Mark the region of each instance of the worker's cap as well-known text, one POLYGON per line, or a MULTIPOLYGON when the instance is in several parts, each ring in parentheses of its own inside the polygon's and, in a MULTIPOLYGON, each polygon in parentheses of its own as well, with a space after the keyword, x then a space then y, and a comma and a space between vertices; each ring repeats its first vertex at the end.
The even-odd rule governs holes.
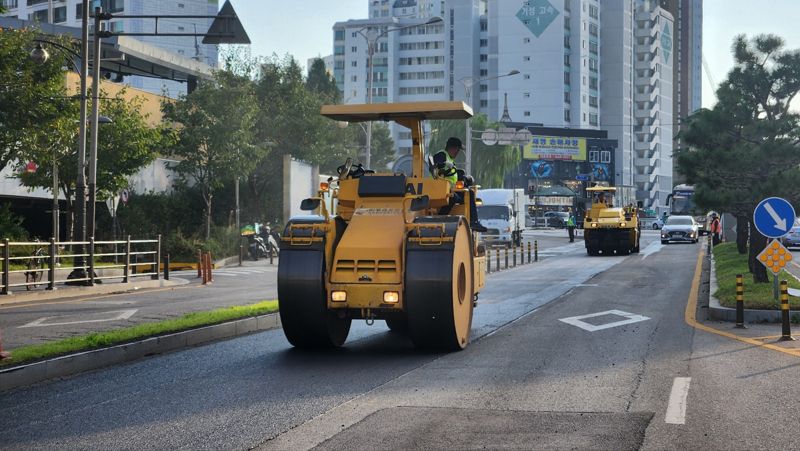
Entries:
POLYGON ((451 137, 447 140, 445 148, 448 149, 454 147, 458 148, 459 150, 463 150, 464 148, 460 139, 455 137, 451 137))

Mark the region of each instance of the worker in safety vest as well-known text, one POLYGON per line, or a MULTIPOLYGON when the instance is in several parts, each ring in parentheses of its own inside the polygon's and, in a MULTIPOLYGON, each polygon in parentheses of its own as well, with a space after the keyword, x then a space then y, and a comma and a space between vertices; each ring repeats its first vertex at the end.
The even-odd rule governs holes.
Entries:
MULTIPOLYGON (((451 137, 446 141, 445 150, 435 153, 432 158, 435 169, 439 177, 446 179, 451 185, 451 189, 460 180, 464 182, 465 188, 471 186, 474 182, 471 176, 467 175, 456 167, 455 159, 459 152, 463 147, 461 140, 455 137, 451 137)), ((477 209, 474 196, 470 196, 470 225, 472 230, 478 232, 485 232, 488 230, 484 226, 479 223, 477 209)), ((451 207, 457 203, 464 203, 464 197, 462 192, 456 192, 450 201, 450 205, 444 208, 440 213, 445 214, 449 213, 451 207)))
POLYGON ((720 221, 716 213, 712 213, 711 219, 710 230, 712 234, 712 244, 715 246, 720 243, 720 239, 721 227, 720 221))
POLYGON ((576 219, 574 214, 572 208, 569 208, 568 213, 568 218, 566 224, 568 230, 569 240, 570 242, 574 242, 574 237, 575 237, 574 233, 576 225, 576 219))

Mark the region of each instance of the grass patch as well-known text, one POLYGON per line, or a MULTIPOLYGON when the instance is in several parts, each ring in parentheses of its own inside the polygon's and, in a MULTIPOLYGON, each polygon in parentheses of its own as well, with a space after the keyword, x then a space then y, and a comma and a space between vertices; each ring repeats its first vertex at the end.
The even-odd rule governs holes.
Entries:
POLYGON ((249 305, 228 307, 210 311, 190 313, 178 318, 143 324, 105 332, 92 333, 87 335, 69 338, 53 342, 21 347, 11 350, 11 359, 0 361, 0 367, 27 363, 72 353, 107 347, 157 336, 221 323, 233 320, 261 315, 278 311, 278 301, 272 300, 249 305))
MULTIPOLYGON (((740 255, 735 243, 725 243, 714 247, 715 266, 718 289, 714 295, 719 299, 722 306, 735 308, 736 300, 736 283, 735 278, 737 274, 742 274, 744 278, 744 309, 766 309, 775 310, 779 309, 779 303, 774 301, 773 292, 773 283, 765 283, 755 284, 748 269, 748 254, 740 255)), ((785 270, 779 274, 779 280, 787 280, 790 288, 800 288, 800 282, 785 270)), ((792 310, 800 309, 800 299, 790 296, 790 306, 792 310)), ((772 276, 769 271, 770 281, 772 276)))

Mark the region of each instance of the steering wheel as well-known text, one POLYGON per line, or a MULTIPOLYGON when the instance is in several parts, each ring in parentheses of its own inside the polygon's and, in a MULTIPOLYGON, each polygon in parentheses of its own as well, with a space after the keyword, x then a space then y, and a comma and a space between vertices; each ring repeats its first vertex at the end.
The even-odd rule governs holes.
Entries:
POLYGON ((348 157, 343 165, 338 167, 337 170, 339 177, 340 181, 345 175, 350 175, 350 171, 352 166, 352 158, 348 157))

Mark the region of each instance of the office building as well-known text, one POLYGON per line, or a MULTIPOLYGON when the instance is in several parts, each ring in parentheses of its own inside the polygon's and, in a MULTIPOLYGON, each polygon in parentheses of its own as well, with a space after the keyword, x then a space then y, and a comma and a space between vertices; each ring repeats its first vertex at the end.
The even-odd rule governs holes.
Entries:
MULTIPOLYGON (((183 0, 172 2, 156 0, 104 0, 97 2, 93 2, 90 7, 96 3, 102 6, 103 10, 112 14, 128 15, 216 15, 219 9, 218 0, 183 0)), ((50 23, 76 27, 81 27, 82 2, 78 0, 1 0, 7 11, 4 15, 44 23, 50 23)), ((216 46, 201 44, 202 37, 140 36, 139 40, 188 58, 192 58, 214 67, 218 66, 218 56, 216 46)), ((164 92, 173 97, 186 92, 186 84, 143 77, 125 77, 124 82, 134 87, 158 94, 164 92)), ((181 18, 181 19, 159 19, 158 29, 159 33, 204 33, 210 26, 213 19, 181 18)), ((155 23, 153 19, 133 18, 129 19, 113 19, 106 24, 111 32, 155 32, 155 23)), ((114 79, 117 74, 106 74, 114 79)))

